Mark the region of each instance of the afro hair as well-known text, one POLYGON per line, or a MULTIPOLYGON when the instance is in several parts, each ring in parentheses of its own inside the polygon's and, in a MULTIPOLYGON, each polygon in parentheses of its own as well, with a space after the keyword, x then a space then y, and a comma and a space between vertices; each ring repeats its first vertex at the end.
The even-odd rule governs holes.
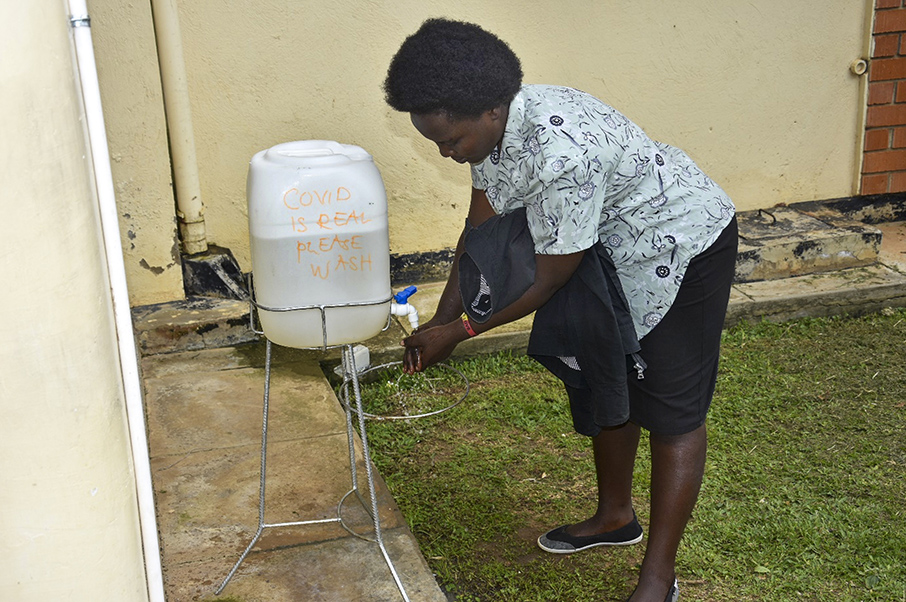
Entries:
POLYGON ((474 118, 489 110, 509 103, 519 91, 523 75, 519 59, 504 41, 474 24, 444 19, 429 19, 413 34, 407 38, 391 61, 383 87, 387 103, 396 110, 415 114, 444 113, 451 119, 474 118))

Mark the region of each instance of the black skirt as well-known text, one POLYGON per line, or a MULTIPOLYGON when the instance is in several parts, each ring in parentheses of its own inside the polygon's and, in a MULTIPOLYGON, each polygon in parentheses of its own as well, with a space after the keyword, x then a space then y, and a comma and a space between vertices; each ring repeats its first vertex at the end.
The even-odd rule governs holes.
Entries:
MULTIPOLYGON (((647 366, 642 380, 632 371, 627 374, 629 398, 629 420, 656 434, 675 435, 691 432, 704 424, 716 383, 721 337, 734 273, 738 240, 737 222, 734 217, 714 243, 690 262, 675 300, 659 324, 640 340, 640 354, 647 366)), ((614 400, 591 387, 574 387, 566 384, 575 429, 583 435, 594 436, 604 428, 619 425, 601 422, 600 416, 614 415, 605 408, 612 406, 614 400)))

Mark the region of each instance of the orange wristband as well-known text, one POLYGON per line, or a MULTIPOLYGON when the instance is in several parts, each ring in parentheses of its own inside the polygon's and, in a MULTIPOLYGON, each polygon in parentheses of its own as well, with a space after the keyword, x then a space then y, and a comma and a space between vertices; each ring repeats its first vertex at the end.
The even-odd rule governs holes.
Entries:
POLYGON ((473 337, 477 335, 472 326, 467 315, 462 313, 461 319, 464 327, 469 337, 473 337))

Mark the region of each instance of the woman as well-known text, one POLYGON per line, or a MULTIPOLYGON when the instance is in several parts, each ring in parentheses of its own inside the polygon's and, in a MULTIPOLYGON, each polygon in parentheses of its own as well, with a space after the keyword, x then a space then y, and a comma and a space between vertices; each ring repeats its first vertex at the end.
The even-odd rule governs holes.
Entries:
POLYGON ((435 143, 443 156, 471 166, 473 187, 466 226, 459 241, 450 276, 433 318, 405 340, 405 370, 414 373, 447 358, 459 342, 537 310, 529 352, 565 381, 576 431, 592 438, 598 489, 597 512, 580 523, 559 527, 539 537, 538 545, 550 553, 568 554, 598 546, 635 544, 643 538, 631 500, 632 475, 641 427, 650 431, 652 466, 649 537, 638 583, 630 601, 677 600, 675 562, 678 545, 700 490, 706 453, 705 419, 715 385, 721 331, 734 269, 737 238, 733 205, 727 195, 680 150, 654 141, 620 113, 588 94, 565 87, 523 85, 520 61, 503 41, 473 24, 433 18, 406 40, 391 62, 384 87, 388 104, 408 114, 418 133, 435 143), (530 237, 531 277, 523 286, 504 284, 513 299, 481 314, 470 301, 497 287, 526 261, 502 264, 512 241, 486 232, 517 231, 522 225, 499 227, 510 216, 520 216, 530 237), (479 262, 480 287, 466 283, 459 272, 474 269, 479 262), (549 318, 565 313, 577 314, 551 327, 549 318), (478 237, 498 247, 473 247, 478 237))

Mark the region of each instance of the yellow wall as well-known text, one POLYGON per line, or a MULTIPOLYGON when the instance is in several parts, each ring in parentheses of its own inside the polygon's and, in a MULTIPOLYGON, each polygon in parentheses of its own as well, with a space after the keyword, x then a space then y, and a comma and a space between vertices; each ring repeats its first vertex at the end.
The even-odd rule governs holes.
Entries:
POLYGON ((182 277, 176 228, 175 203, 171 187, 171 170, 165 117, 150 3, 145 0, 140 2, 89 2, 98 73, 104 95, 103 100, 107 133, 110 140, 111 168, 114 174, 121 235, 130 291, 134 304, 148 304, 183 298, 182 277))
MULTIPOLYGON (((859 80, 847 68, 863 51, 865 0, 726 2, 691 0, 684 2, 503 0, 446 2, 419 0, 370 1, 178 0, 209 240, 232 249, 245 270, 249 269, 245 190, 248 160, 257 151, 287 140, 324 138, 361 145, 373 154, 385 180, 389 198, 392 253, 407 254, 452 247, 465 214, 469 185, 468 169, 440 158, 430 143, 419 138, 405 117, 385 107, 380 88, 388 62, 402 40, 429 16, 445 16, 478 22, 508 41, 522 60, 527 82, 571 85, 592 92, 624 112, 656 138, 686 149, 732 196, 741 210, 781 203, 840 197, 853 194, 862 104, 859 80)), ((92 0, 110 20, 98 54, 110 52, 114 40, 139 30, 147 37, 151 19, 141 10, 112 10, 117 0, 92 0), (120 32, 120 20, 132 19, 125 34, 120 32)), ((125 109, 131 102, 124 94, 133 84, 127 78, 104 81, 106 106, 125 109)), ((144 142, 148 133, 110 132, 114 154, 144 142)), ((150 80, 156 62, 144 45, 130 65, 150 80)), ((128 202, 140 207, 162 195, 152 190, 132 191, 128 202)), ((122 163, 115 173, 121 180, 146 167, 122 163)), ((134 302, 146 302, 143 290, 133 290, 134 302)), ((132 124, 144 132, 150 124, 132 124)))
POLYGON ((147 600, 134 480, 105 259, 69 39, 69 24, 65 3, 58 0, 1 1, 9 26, 0 38, 0 69, 3 91, 0 95, 0 156, 4 177, 0 187, 2 276, 5 293, 0 300, 0 450, 0 600, 17 602, 77 600, 132 602, 147 600))

